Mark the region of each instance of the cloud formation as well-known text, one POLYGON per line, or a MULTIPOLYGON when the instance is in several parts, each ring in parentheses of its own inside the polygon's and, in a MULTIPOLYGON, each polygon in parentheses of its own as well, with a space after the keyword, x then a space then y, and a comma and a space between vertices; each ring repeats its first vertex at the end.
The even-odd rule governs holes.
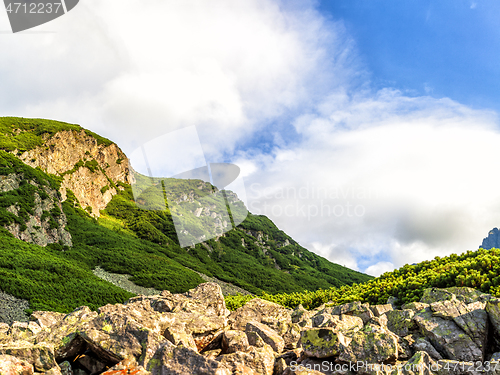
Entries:
POLYGON ((448 99, 437 100, 429 97, 408 97, 397 91, 387 89, 372 95, 357 96, 335 95, 325 100, 316 114, 298 117, 295 127, 303 140, 292 148, 276 148, 273 155, 264 157, 249 177, 251 211, 268 215, 280 226, 286 228, 304 245, 332 260, 345 260, 351 267, 377 273, 387 270, 389 263, 399 266, 450 253, 476 249, 485 233, 500 222, 498 205, 500 194, 495 184, 498 178, 491 168, 495 156, 495 146, 500 140, 497 115, 493 112, 472 110, 448 99))
MULTIPOLYGON (((128 153, 147 142, 173 130, 196 126, 204 152, 209 162, 236 162, 246 179, 250 211, 268 215, 277 225, 306 247, 331 260, 375 275, 404 264, 477 247, 488 230, 500 223, 499 194, 494 164, 499 137, 496 113, 474 110, 446 98, 416 97, 388 88, 374 92, 353 41, 340 21, 325 20, 314 8, 315 2, 200 0, 160 1, 86 0, 66 16, 35 29, 44 32, 0 36, 0 49, 5 52, 0 60, 0 112, 4 115, 49 118, 78 123, 114 140, 128 153)), ((7 20, 0 17, 0 27, 7 29, 7 20)), ((159 164, 178 162, 157 158, 159 164)))

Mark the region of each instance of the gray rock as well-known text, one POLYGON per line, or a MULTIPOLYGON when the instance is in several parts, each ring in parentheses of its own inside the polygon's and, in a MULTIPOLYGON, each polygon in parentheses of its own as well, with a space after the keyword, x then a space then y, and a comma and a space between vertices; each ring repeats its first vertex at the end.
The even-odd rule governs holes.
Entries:
POLYGON ((467 334, 453 321, 433 316, 432 308, 427 308, 414 316, 414 320, 417 324, 422 332, 439 352, 444 354, 446 358, 461 361, 482 361, 483 356, 483 352, 467 334))
POLYGON ((148 363, 146 370, 153 375, 184 375, 188 374, 207 375, 230 375, 232 372, 219 362, 206 357, 188 348, 182 346, 176 347, 168 342, 160 347, 148 363))
POLYGON ((406 309, 404 310, 394 310, 386 312, 387 321, 387 325, 388 329, 400 337, 404 337, 408 335, 413 331, 417 330, 417 324, 413 321, 413 317, 415 314, 414 310, 406 309))

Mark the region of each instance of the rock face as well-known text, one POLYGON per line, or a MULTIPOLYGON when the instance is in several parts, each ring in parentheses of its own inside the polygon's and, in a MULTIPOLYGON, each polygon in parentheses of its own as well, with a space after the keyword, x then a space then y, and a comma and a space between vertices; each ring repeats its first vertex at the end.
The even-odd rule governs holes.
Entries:
POLYGON ((66 229, 67 219, 62 209, 60 196, 58 192, 48 186, 42 186, 34 180, 26 180, 22 173, 12 173, 6 176, 0 174, 0 192, 5 193, 13 192, 23 184, 30 184, 35 191, 32 195, 33 201, 29 212, 17 202, 6 209, 9 213, 17 219, 4 227, 13 235, 18 239, 41 246, 45 246, 50 243, 58 243, 68 246, 72 246, 72 239, 70 234, 66 229))
POLYGON ((32 314, 29 322, 0 323, 0 374, 77 374, 81 375, 148 374, 205 374, 210 375, 249 374, 280 375, 303 374, 437 374, 467 374, 463 368, 476 369, 479 363, 497 370, 473 370, 474 374, 500 374, 500 299, 466 288, 428 289, 423 297, 426 302, 405 304, 401 310, 389 305, 371 306, 357 302, 336 306, 323 306, 308 312, 300 306, 294 311, 261 299, 255 299, 231 313, 226 309, 220 286, 208 282, 184 294, 174 294, 164 291, 160 295, 135 297, 123 304, 102 306, 96 313, 83 306, 68 314, 36 311, 32 314))
POLYGON ((488 233, 488 237, 484 238, 480 247, 481 248, 485 249, 500 248, 500 232, 498 228, 494 228, 488 233))
POLYGON ((116 187, 117 182, 130 183, 129 168, 129 161, 116 144, 106 145, 98 142, 98 140, 82 131, 68 131, 59 132, 47 139, 43 145, 25 152, 18 156, 26 164, 34 168, 39 167, 47 173, 62 176, 63 180, 60 192, 64 200, 66 196, 66 190, 69 189, 73 192, 83 208, 90 207, 92 216, 99 217, 99 211, 105 208, 107 204, 117 192, 116 187))

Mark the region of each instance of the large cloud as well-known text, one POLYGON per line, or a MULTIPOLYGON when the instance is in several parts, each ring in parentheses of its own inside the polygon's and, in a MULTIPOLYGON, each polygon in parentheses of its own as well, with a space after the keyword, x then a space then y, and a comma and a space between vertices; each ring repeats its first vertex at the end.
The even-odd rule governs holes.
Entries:
POLYGON ((248 176, 251 210, 270 216, 280 226, 289 230, 300 242, 332 260, 369 272, 378 273, 387 270, 389 263, 397 266, 451 253, 477 248, 487 231, 500 223, 498 176, 494 163, 500 138, 497 117, 493 112, 472 110, 448 99, 438 100, 427 97, 408 97, 397 91, 385 89, 378 93, 349 96, 340 94, 327 98, 315 115, 303 115, 294 124, 303 140, 291 148, 276 148, 272 156, 268 155, 255 162, 253 172, 248 176))
POLYGON ((38 28, 31 34, 4 36, 0 41, 1 51, 9 51, 0 61, 0 76, 4 88, 1 94, 2 112, 28 116, 56 118, 81 123, 116 140, 128 151, 145 141, 178 128, 197 125, 206 153, 217 159, 234 149, 239 141, 251 139, 256 131, 266 132, 265 126, 274 120, 283 120, 311 105, 332 86, 347 85, 358 72, 352 60, 352 43, 345 33, 341 24, 326 23, 308 1, 298 5, 265 0, 238 1, 218 0, 147 1, 89 0, 81 3, 68 15, 38 28), (47 30, 56 30, 54 34, 36 34, 47 30))

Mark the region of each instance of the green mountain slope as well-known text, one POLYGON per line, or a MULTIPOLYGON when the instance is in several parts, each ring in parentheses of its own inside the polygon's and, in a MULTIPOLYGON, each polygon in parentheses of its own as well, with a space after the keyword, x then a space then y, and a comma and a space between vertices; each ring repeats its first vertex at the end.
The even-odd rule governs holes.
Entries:
MULTIPOLYGON (((180 248, 170 210, 187 209, 174 203, 165 210, 145 210, 134 201, 131 187, 128 183, 128 162, 123 154, 112 142, 78 126, 49 120, 5 118, 0 119, 0 290, 29 301, 32 309, 69 311, 78 306, 88 305, 94 308, 103 304, 121 302, 131 295, 93 275, 92 271, 98 266, 109 272, 133 275, 131 280, 140 286, 183 292, 203 282, 198 272, 238 286, 252 293, 289 293, 335 287, 368 281, 371 277, 333 263, 303 248, 273 224, 267 217, 250 214, 237 228, 189 248, 180 248), (83 205, 86 191, 91 192, 95 199, 83 205), (73 148, 65 154, 61 142, 73 148), (102 202, 106 204, 105 209, 95 212, 102 202), (53 168, 48 161, 56 161, 57 166, 53 168), (79 189, 73 193, 71 186, 79 189)), ((200 180, 176 180, 169 187, 181 191, 199 191, 200 180)))
MULTIPOLYGON (((385 273, 379 277, 364 283, 323 290, 299 293, 289 293, 273 295, 264 294, 264 298, 291 308, 296 308, 300 303, 307 309, 316 307, 329 302, 339 304, 356 301, 368 302, 372 304, 384 304, 390 296, 397 298, 400 305, 405 303, 419 301, 425 289, 432 287, 444 288, 451 287, 470 287, 500 297, 500 249, 494 249, 488 250, 480 249, 476 251, 468 251, 460 255, 455 254, 445 257, 437 257, 430 261, 426 261, 413 265, 406 265, 394 271, 385 273)), ((229 307, 233 309, 239 307, 251 298, 238 296, 225 299, 229 307)))

